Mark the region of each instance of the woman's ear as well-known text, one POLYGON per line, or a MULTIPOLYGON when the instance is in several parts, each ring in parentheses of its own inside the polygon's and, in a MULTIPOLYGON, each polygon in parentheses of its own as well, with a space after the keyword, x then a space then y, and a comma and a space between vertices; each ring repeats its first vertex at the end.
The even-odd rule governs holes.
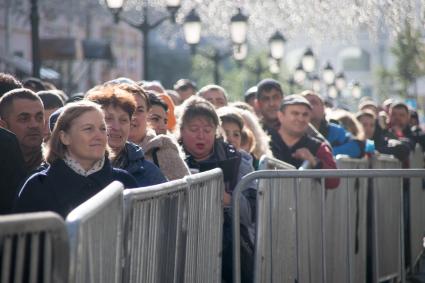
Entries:
POLYGON ((70 143, 69 135, 64 131, 62 129, 59 133, 59 137, 61 142, 65 145, 69 145, 70 143))

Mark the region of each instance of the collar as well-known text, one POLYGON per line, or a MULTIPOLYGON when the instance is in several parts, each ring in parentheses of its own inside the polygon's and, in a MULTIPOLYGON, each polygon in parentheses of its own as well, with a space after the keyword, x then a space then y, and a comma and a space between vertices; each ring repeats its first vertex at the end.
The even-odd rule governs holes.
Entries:
POLYGON ((65 153, 64 161, 67 166, 71 168, 74 172, 78 174, 86 177, 101 170, 102 169, 105 162, 105 156, 100 160, 95 163, 92 168, 86 171, 81 165, 78 161, 73 158, 67 153, 65 153))

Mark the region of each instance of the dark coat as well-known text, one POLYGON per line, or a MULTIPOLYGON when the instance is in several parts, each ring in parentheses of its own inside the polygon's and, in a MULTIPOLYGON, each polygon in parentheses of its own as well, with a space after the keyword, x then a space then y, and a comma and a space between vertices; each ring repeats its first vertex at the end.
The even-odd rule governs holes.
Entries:
POLYGON ((167 182, 166 178, 160 170, 154 163, 149 161, 144 158, 144 153, 141 147, 131 142, 127 142, 123 151, 120 155, 120 165, 114 164, 114 166, 125 170, 131 174, 135 178, 137 182, 139 187, 149 186, 167 182))
POLYGON ((12 133, 0 127, 0 214, 5 214, 10 213, 13 206, 13 203, 19 191, 20 186, 25 180, 26 173, 24 160, 16 136, 12 133))
POLYGON ((138 186, 133 177, 123 170, 112 168, 109 161, 106 159, 103 167, 101 170, 86 177, 78 174, 65 164, 64 160, 58 159, 47 169, 32 175, 26 182, 22 188, 16 201, 14 212, 19 213, 23 212, 52 211, 58 213, 64 218, 76 207, 93 196, 115 180, 122 182, 126 188, 133 188, 138 186))

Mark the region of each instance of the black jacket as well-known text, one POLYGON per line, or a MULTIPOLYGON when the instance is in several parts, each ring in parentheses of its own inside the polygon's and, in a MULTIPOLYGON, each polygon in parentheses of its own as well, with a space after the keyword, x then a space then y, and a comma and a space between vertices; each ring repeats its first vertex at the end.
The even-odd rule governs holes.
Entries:
POLYGON ((22 188, 16 201, 14 212, 18 213, 23 212, 52 211, 58 213, 65 219, 67 214, 79 205, 93 196, 115 180, 122 182, 126 188, 132 188, 137 187, 137 182, 133 177, 123 170, 112 168, 109 161, 106 159, 103 167, 101 170, 86 177, 78 174, 65 164, 64 160, 58 159, 47 169, 31 176, 26 182, 22 188))
POLYGON ((19 191, 20 186, 23 182, 27 173, 25 170, 25 164, 16 136, 12 133, 0 127, 0 214, 5 214, 10 213, 13 206, 13 203, 19 191))

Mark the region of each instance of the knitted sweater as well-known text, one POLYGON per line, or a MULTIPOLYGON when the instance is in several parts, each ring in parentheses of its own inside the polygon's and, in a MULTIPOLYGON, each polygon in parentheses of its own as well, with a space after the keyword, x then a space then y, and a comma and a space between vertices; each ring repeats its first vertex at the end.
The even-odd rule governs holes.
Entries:
POLYGON ((160 169, 165 176, 170 180, 180 179, 187 175, 191 175, 189 169, 181 156, 184 156, 177 142, 170 137, 165 135, 156 135, 153 130, 148 130, 145 137, 139 145, 141 146, 145 154, 145 158, 150 161, 154 162, 160 169), (154 156, 156 155, 156 161, 154 156))

